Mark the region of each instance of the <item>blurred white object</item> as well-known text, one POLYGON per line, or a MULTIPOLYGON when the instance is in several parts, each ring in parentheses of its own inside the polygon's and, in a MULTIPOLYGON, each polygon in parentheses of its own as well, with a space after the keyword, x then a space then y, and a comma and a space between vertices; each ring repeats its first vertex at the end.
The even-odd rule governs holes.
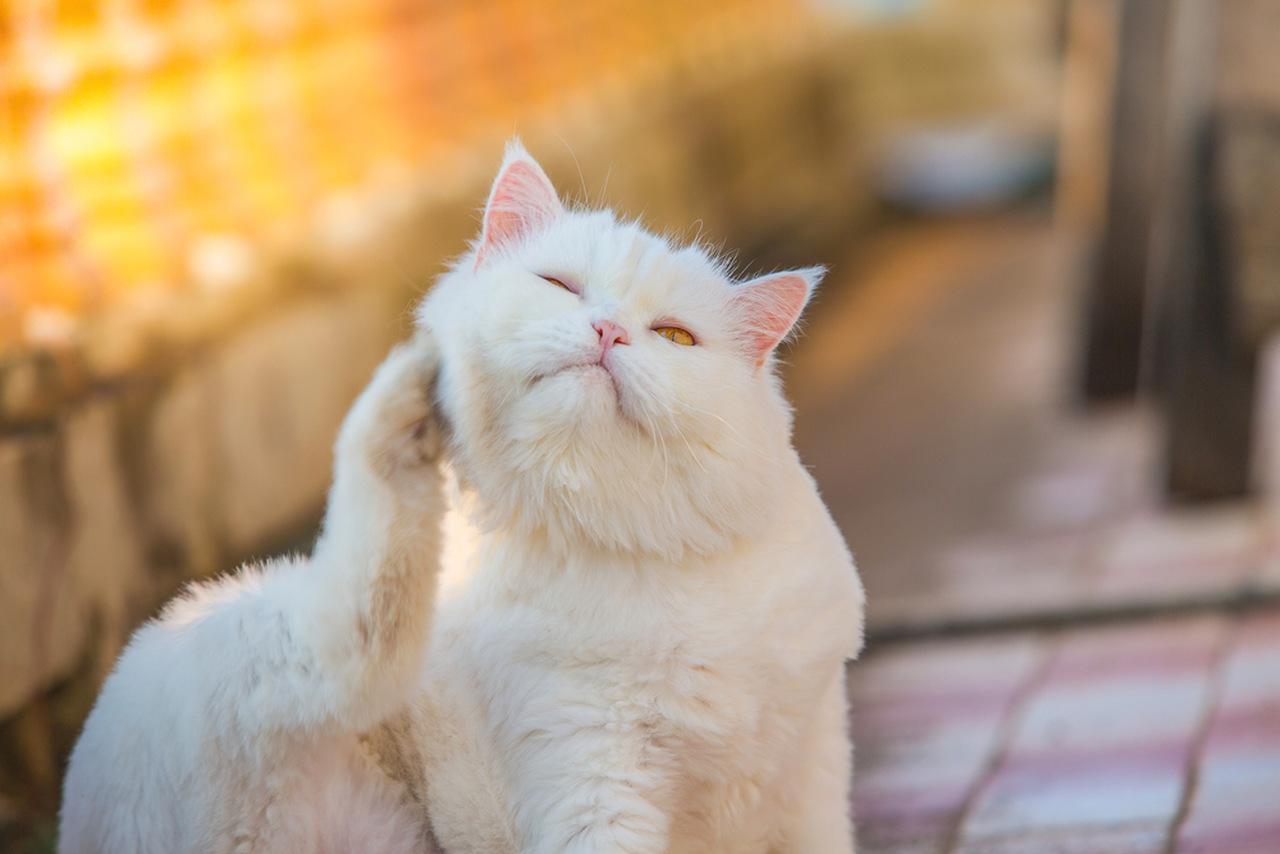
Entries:
POLYGON ((249 281, 259 262, 255 248, 251 242, 239 235, 227 232, 201 234, 192 240, 187 255, 188 274, 201 290, 208 292, 225 291, 242 285, 249 281))
POLYGON ((1053 168, 1053 141, 1048 135, 1034 133, 994 121, 907 128, 885 136, 875 168, 876 191, 884 200, 904 208, 932 212, 957 212, 989 208, 1015 199, 1048 180, 1053 168))

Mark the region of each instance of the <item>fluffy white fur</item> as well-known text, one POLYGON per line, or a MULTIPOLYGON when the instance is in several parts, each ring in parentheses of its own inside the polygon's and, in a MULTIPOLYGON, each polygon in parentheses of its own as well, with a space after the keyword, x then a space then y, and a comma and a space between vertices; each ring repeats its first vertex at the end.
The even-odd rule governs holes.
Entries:
POLYGON ((325 531, 311 560, 272 564, 193 590, 133 637, 87 723, 66 776, 60 851, 342 851, 507 854, 540 852, 849 854, 854 848, 847 798, 851 769, 842 665, 860 649, 863 597, 848 551, 790 444, 790 416, 773 369, 772 350, 795 323, 820 271, 783 272, 736 285, 701 249, 675 247, 606 212, 566 212, 537 163, 513 144, 489 198, 481 238, 423 301, 416 340, 393 353, 351 412, 340 434, 325 531), (654 330, 674 325, 697 341, 685 347, 654 330))

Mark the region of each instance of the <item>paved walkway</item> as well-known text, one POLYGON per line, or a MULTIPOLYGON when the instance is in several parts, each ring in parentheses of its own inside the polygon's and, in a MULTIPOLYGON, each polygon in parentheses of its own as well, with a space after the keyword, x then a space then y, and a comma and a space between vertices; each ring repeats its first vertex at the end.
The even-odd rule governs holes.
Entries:
POLYGON ((1275 854, 1280 851, 1280 609, 1235 618, 1218 615, 1084 629, 882 646, 853 666, 850 687, 857 753, 853 800, 862 854, 1165 854, 1275 854))
POLYGON ((855 553, 868 590, 871 649, 851 669, 850 692, 857 749, 854 802, 862 854, 1155 854, 1280 854, 1280 605, 1264 605, 1280 592, 1280 523, 1258 502, 1170 510, 1161 505, 1157 479, 1159 424, 1141 404, 1085 413, 1071 399, 1080 252, 1034 216, 910 226, 892 231, 853 259, 815 306, 807 336, 793 354, 788 383, 797 406, 797 442, 855 553))

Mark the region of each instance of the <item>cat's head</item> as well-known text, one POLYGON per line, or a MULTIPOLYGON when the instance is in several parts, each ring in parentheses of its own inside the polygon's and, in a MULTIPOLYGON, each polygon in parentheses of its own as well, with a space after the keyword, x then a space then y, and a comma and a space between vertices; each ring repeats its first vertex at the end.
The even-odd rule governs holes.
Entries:
POLYGON ((600 549, 655 552, 668 557, 717 551, 760 526, 779 499, 782 474, 795 461, 790 445, 790 416, 774 373, 773 350, 790 331, 822 273, 817 269, 774 274, 738 283, 700 247, 678 247, 604 211, 566 211, 541 167, 517 143, 510 145, 484 212, 482 233, 473 248, 441 279, 419 308, 418 320, 437 340, 442 354, 438 401, 452 427, 454 466, 489 525, 510 526, 560 547, 584 544, 600 549))

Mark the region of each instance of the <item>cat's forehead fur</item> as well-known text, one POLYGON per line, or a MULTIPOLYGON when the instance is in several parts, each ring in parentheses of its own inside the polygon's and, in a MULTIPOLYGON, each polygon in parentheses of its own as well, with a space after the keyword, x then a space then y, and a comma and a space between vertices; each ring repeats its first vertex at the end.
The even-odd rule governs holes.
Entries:
POLYGON ((699 282, 723 279, 723 269, 699 246, 676 246, 668 239, 651 233, 635 221, 619 221, 610 210, 570 212, 530 239, 519 255, 527 262, 553 264, 584 272, 593 271, 611 279, 633 281, 673 275, 699 282))
POLYGON ((697 315, 705 321, 708 313, 723 313, 731 288, 721 264, 699 245, 678 246, 666 238, 650 233, 637 222, 619 221, 610 210, 569 212, 493 263, 491 275, 502 275, 514 268, 561 279, 580 292, 584 300, 607 307, 618 307, 640 315, 678 320, 681 314, 697 315))

